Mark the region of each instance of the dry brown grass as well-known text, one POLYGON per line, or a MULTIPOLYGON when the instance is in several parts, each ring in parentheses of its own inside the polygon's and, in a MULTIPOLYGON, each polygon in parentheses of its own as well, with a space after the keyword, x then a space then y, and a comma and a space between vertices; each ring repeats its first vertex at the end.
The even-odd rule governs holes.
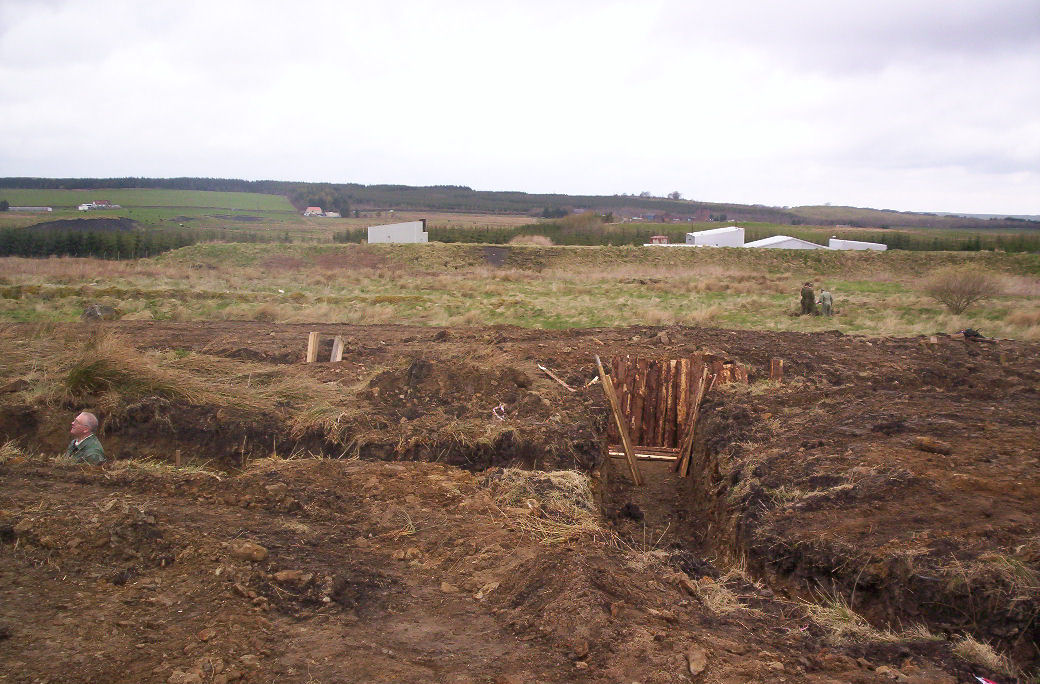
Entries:
POLYGON ((555 243, 548 236, 538 235, 518 235, 510 240, 508 244, 515 245, 551 246, 555 243))
POLYGON ((587 475, 576 471, 529 471, 512 468, 490 471, 482 483, 488 489, 497 510, 512 526, 536 536, 548 544, 566 543, 577 538, 590 538, 613 542, 615 536, 602 526, 594 501, 587 475))
POLYGON ((898 641, 900 636, 890 631, 877 630, 851 608, 842 596, 834 594, 822 596, 818 602, 805 602, 804 605, 810 617, 816 624, 827 632, 829 641, 836 645, 866 642, 887 642, 898 641))
POLYGON ((1016 669, 1007 657, 999 653, 988 643, 979 641, 970 635, 964 635, 954 642, 953 651, 957 656, 970 663, 983 666, 990 671, 1013 677, 1017 675, 1016 669))

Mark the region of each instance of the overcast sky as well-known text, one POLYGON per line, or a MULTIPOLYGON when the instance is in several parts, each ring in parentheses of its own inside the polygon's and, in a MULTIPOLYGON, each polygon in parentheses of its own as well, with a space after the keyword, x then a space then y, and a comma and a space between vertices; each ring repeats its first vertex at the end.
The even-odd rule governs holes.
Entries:
POLYGON ((529 0, 410 2, 215 0, 0 0, 0 176, 189 176, 421 185, 456 184, 486 190, 604 194, 678 191, 690 199, 785 206, 825 203, 919 211, 1040 214, 1040 0, 529 0))

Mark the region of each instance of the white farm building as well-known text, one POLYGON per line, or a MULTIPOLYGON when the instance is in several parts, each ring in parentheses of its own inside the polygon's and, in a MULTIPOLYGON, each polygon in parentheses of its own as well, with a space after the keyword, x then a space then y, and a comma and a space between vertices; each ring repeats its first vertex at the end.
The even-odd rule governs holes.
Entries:
POLYGON ((835 250, 866 250, 883 251, 887 250, 887 245, 880 243, 839 239, 835 237, 830 237, 828 244, 829 248, 835 250))
POLYGON ((815 249, 824 250, 829 249, 828 247, 794 237, 781 235, 777 235, 762 239, 746 243, 745 242, 744 247, 753 248, 794 249, 815 249))
POLYGON ((416 221, 372 226, 368 228, 368 240, 369 244, 380 243, 428 243, 428 234, 426 230, 426 219, 416 221))
POLYGON ((744 228, 737 226, 728 226, 686 233, 686 245, 726 247, 740 247, 744 245, 744 228))

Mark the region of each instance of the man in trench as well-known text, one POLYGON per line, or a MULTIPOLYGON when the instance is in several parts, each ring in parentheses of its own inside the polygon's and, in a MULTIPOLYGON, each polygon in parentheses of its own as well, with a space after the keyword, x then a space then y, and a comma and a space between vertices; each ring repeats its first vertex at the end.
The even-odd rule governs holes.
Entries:
POLYGON ((98 427, 98 419, 92 412, 80 412, 72 422, 70 432, 72 440, 65 455, 77 463, 85 463, 93 465, 100 465, 106 461, 103 448, 95 433, 98 427))
POLYGON ((801 290, 800 296, 801 310, 801 315, 811 315, 816 313, 816 300, 812 282, 805 282, 801 290))

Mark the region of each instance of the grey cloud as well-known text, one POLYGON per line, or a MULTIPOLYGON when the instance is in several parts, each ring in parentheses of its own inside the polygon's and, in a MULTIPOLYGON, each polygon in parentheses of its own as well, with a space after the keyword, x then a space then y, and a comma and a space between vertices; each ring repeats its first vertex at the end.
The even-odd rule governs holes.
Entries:
POLYGON ((706 40, 721 45, 740 43, 741 50, 758 49, 773 60, 823 72, 878 70, 902 61, 953 58, 987 54, 1021 52, 1040 53, 1040 4, 1032 0, 912 0, 908 1, 884 0, 866 3, 823 2, 812 0, 790 0, 765 3, 739 0, 727 3, 676 5, 661 16, 660 33, 677 41, 693 45, 706 40))

